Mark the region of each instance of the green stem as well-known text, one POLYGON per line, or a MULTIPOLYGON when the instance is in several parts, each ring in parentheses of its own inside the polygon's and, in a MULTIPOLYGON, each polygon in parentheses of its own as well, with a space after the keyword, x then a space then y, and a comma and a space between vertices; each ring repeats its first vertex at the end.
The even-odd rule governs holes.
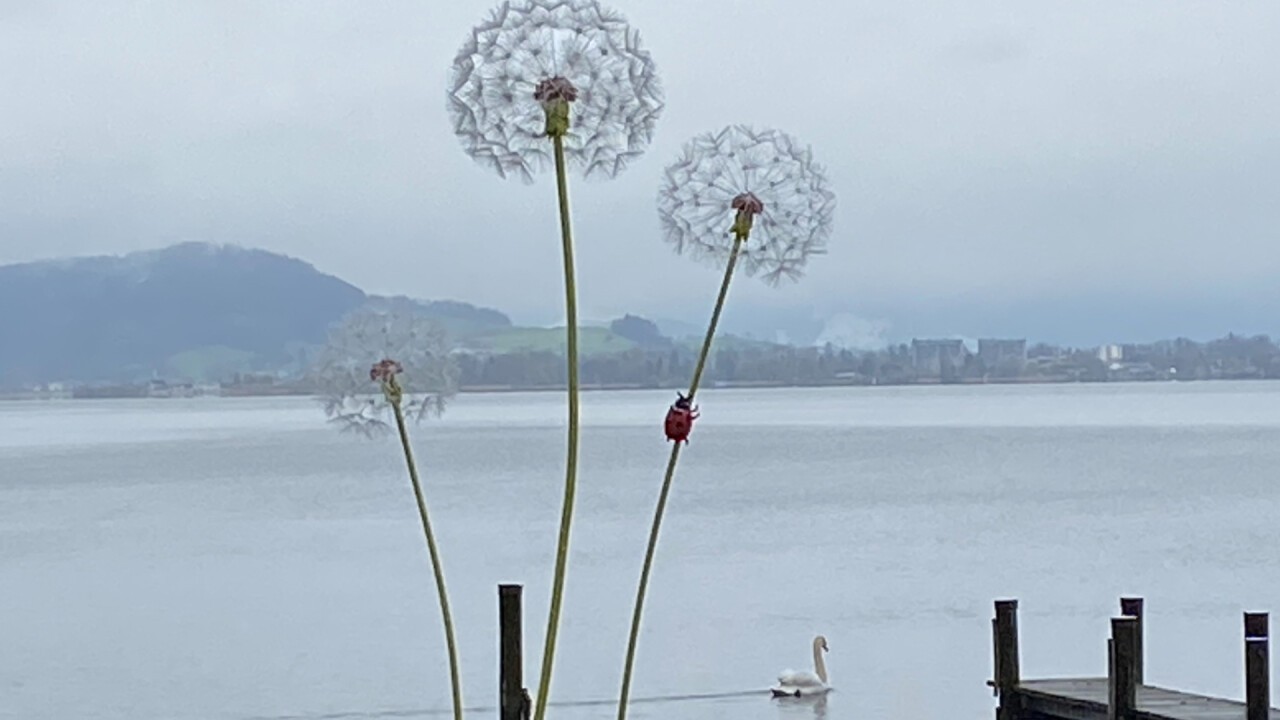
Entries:
POLYGON ((555 134, 553 140, 562 241, 565 285, 566 311, 568 402, 568 435, 565 486, 550 607, 534 720, 543 720, 550 693, 550 686, 568 556, 576 483, 578 455, 579 418, 578 335, 576 288, 565 156, 562 135, 555 134))
POLYGON ((728 260, 717 298, 691 382, 687 397, 691 402, 699 387, 701 380, 726 299, 731 280, 742 245, 746 238, 746 235, 737 235, 728 260))
MULTIPOLYGON (((676 442, 672 448, 652 523, 636 596, 625 661, 618 711, 618 720, 625 720, 627 712, 635 655, 645 598, 661 526, 682 443, 676 442)), ((687 397, 691 403, 699 387, 723 308, 736 263, 745 235, 737 234, 727 263, 717 299, 694 372, 687 397)))
POLYGON ((463 712, 458 656, 453 624, 447 593, 445 580, 437 546, 429 518, 428 511, 409 441, 404 418, 399 402, 391 402, 417 504, 431 561, 443 619, 450 667, 450 675, 452 690, 453 713, 455 720, 462 720, 463 712))

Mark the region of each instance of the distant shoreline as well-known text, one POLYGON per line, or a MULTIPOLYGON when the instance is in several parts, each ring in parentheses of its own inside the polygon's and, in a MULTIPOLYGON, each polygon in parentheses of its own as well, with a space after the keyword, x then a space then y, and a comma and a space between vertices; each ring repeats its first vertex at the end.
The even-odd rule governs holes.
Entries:
MULTIPOLYGON (((1122 384, 1172 384, 1234 382, 1264 382, 1276 379, 1251 377, 1236 378, 1121 380, 1092 380, 1072 378, 1021 377, 996 379, 969 378, 950 381, 927 379, 896 383, 837 382, 793 383, 778 381, 727 382, 709 384, 706 388, 719 390, 752 389, 850 388, 1007 385, 1122 384)), ((246 397, 314 397, 320 394, 314 391, 287 387, 230 387, 214 392, 151 394, 136 388, 103 388, 84 393, 71 392, 49 393, 28 392, 0 393, 0 402, 31 401, 138 399, 187 399, 199 397, 241 398, 246 397)), ((462 387, 457 393, 475 395, 556 392, 564 392, 568 389, 563 385, 516 386, 491 385, 462 387)), ((658 390, 683 391, 684 386, 620 383, 582 385, 581 392, 607 392, 658 390)))

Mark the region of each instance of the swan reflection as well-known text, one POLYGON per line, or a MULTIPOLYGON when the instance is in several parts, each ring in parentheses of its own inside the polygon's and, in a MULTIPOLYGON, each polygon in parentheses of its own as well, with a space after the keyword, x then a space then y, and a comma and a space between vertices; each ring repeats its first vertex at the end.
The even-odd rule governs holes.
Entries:
POLYGON ((828 695, 823 694, 814 696, 786 697, 780 697, 775 700, 779 710, 778 714, 779 718, 796 719, 810 717, 820 720, 824 720, 827 716, 828 695))

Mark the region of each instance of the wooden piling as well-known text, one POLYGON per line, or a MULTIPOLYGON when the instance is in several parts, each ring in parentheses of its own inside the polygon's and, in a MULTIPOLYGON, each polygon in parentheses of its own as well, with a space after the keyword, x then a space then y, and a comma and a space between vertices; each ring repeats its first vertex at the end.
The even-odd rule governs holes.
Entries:
POLYGON ((499 589, 500 656, 499 678, 500 720, 523 720, 528 717, 528 695, 523 685, 522 630, 522 586, 517 584, 500 584, 499 589))
POLYGON ((1136 618, 1137 634, 1135 652, 1135 683, 1141 685, 1145 683, 1144 623, 1143 619, 1144 601, 1142 597, 1121 597, 1120 602, 1121 615, 1136 618))
POLYGON ((1013 599, 995 601, 995 617, 993 621, 993 631, 995 651, 994 666, 994 686, 999 699, 999 707, 997 711, 997 720, 1017 720, 1019 712, 1016 689, 1020 680, 1019 649, 1017 622, 1017 611, 1018 601, 1013 599))
POLYGON ((1246 720, 1270 720, 1269 622, 1267 613, 1244 613, 1246 689, 1246 720))
POLYGON ((1107 644, 1107 676, 1060 677, 1044 679, 1022 677, 1017 664, 1016 601, 998 601, 992 623, 996 673, 987 683, 996 688, 999 699, 996 711, 997 720, 1205 720, 1280 720, 1280 709, 1270 708, 1269 623, 1266 613, 1244 613, 1246 702, 1177 691, 1143 683, 1143 641, 1142 602, 1140 598, 1121 598, 1121 616, 1113 617, 1107 644))
POLYGON ((1137 653, 1139 630, 1137 617, 1112 617, 1112 637, 1109 644, 1108 705, 1108 720, 1131 720, 1136 706, 1137 672, 1137 653))

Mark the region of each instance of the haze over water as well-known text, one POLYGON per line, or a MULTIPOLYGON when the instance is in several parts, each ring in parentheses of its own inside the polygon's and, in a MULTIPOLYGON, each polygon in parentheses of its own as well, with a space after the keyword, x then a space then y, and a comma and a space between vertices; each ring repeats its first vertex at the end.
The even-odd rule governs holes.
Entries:
MULTIPOLYGON (((732 697, 636 704, 632 718, 990 718, 991 601, 1001 596, 1021 599, 1023 677, 1104 674, 1107 622, 1123 593, 1147 597, 1147 681, 1183 690, 1242 696, 1241 610, 1280 610, 1280 383, 1219 383, 709 391, 700 396, 703 412, 677 477, 651 586, 633 693, 638 698, 746 692, 732 697), (763 693, 783 667, 809 668, 813 634, 827 635, 833 694, 825 706, 778 704, 763 693)), ((436 599, 403 462, 391 438, 370 441, 338 433, 310 399, 238 399, 0 403, 0 718, 197 719, 414 717, 449 710, 447 669, 436 599)), ((495 704, 497 583, 525 582, 526 682, 536 684, 563 477, 563 394, 462 395, 445 415, 413 430, 459 626, 467 706, 495 704)), ((659 421, 674 392, 587 393, 584 397, 583 470, 552 703, 607 702, 553 707, 550 718, 612 718, 636 577, 666 454, 659 421)))

